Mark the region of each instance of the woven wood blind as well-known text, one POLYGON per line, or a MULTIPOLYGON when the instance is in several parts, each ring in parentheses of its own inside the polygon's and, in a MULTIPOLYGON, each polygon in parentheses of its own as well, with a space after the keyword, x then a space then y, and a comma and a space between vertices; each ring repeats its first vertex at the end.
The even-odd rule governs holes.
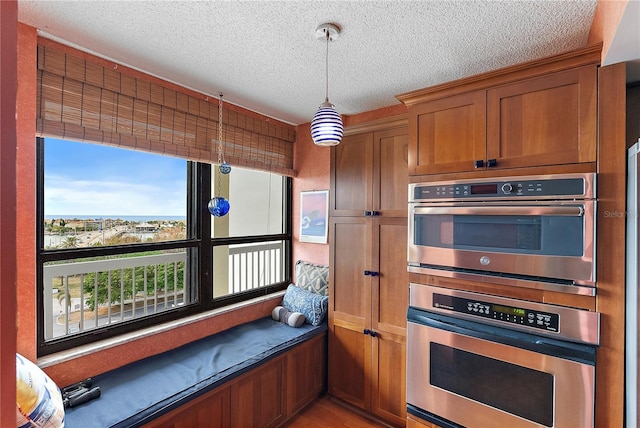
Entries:
MULTIPOLYGON (((48 46, 38 46, 37 135, 107 144, 179 157, 203 162, 216 163, 218 158, 218 99, 206 100, 136 77, 103 66, 67 52, 62 52, 48 46)), ((233 166, 239 166, 293 176, 293 145, 296 131, 291 127, 230 109, 225 105, 223 109, 223 151, 225 160, 233 166)))

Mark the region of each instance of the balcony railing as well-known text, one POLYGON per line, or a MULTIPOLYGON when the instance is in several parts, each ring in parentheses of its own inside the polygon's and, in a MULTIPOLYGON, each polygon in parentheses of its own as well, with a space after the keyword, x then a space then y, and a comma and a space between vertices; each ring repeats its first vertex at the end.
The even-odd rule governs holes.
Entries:
MULTIPOLYGON (((168 310, 178 305, 191 302, 189 287, 184 287, 187 256, 185 252, 91 261, 75 262, 46 265, 43 270, 44 294, 45 341, 168 310)), ((283 244, 279 241, 259 244, 233 245, 228 247, 228 294, 233 294, 270 285, 284 280, 283 244)))

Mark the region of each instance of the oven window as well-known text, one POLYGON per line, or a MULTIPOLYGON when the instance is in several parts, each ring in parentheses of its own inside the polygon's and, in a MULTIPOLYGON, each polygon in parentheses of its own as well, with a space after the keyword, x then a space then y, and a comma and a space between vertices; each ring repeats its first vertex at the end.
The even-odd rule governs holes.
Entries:
POLYGON ((551 374, 508 363, 436 343, 430 342, 430 383, 435 386, 526 419, 549 427, 553 426, 554 379, 551 374))
POLYGON ((584 254, 583 232, 584 226, 582 217, 556 216, 492 216, 470 215, 414 214, 414 245, 421 246, 461 250, 482 251, 539 255, 580 257, 584 254))

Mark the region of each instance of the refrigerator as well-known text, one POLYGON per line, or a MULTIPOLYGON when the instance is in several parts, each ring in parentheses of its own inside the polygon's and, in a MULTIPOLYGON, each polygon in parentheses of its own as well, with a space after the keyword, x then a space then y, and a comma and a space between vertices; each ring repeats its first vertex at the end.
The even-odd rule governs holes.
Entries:
POLYGON ((640 171, 640 138, 628 151, 627 176, 626 236, 626 284, 625 369, 625 428, 638 428, 638 391, 639 381, 638 374, 639 336, 638 311, 640 307, 638 288, 640 284, 638 266, 640 259, 639 237, 640 189, 639 175, 640 171))

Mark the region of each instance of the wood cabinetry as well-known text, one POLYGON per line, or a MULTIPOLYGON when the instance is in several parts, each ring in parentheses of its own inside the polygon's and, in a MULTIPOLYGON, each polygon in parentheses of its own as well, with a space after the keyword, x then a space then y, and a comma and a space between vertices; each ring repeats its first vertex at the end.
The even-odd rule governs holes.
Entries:
POLYGON ((360 217, 364 216, 407 217, 407 166, 408 158, 407 127, 403 126, 392 129, 347 135, 339 145, 332 148, 331 159, 331 177, 330 216, 345 216, 360 217))
POLYGON ((306 341, 284 354, 274 358, 233 380, 146 424, 144 428, 161 428, 222 427, 236 426, 241 427, 273 427, 278 426, 322 393, 325 385, 326 349, 326 335, 322 334, 306 341))
POLYGON ((405 381, 405 355, 406 313, 408 302, 408 275, 406 267, 407 214, 407 143, 406 126, 388 130, 367 132, 345 137, 340 145, 332 149, 332 206, 330 224, 330 266, 331 276, 329 320, 329 392, 334 396, 372 413, 396 426, 404 425, 406 416, 405 381))
POLYGON ((566 55, 527 65, 509 68, 438 87, 398 96, 409 108, 409 170, 411 175, 436 174, 596 162, 597 69, 599 58, 594 55, 594 48, 570 57, 566 55))

